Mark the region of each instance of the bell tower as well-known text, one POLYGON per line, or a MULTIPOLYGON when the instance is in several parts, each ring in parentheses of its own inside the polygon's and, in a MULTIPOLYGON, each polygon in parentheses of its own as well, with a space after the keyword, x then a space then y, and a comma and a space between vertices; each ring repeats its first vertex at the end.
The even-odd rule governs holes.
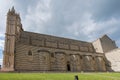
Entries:
POLYGON ((21 31, 23 31, 20 17, 18 13, 16 13, 14 8, 13 6, 11 10, 10 8, 7 14, 6 30, 5 37, 5 44, 4 51, 3 56, 4 54, 3 61, 3 66, 2 71, 14 71, 14 60, 15 48, 15 44, 17 40, 19 37, 21 31))

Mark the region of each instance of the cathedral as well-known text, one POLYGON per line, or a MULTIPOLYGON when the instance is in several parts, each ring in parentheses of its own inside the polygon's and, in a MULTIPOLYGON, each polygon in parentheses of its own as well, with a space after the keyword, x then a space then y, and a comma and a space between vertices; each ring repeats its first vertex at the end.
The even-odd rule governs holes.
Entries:
POLYGON ((19 14, 15 12, 14 6, 13 8, 9 10, 7 14, 5 40, 5 45, 3 53, 4 57, 3 58, 3 66, 1 70, 4 71, 63 71, 68 72, 66 71, 73 72, 79 72, 83 71, 88 72, 97 72, 113 71, 110 60, 106 56, 107 52, 111 51, 112 50, 117 49, 117 47, 114 41, 110 39, 107 35, 104 35, 98 39, 92 42, 81 41, 77 40, 60 37, 49 35, 37 33, 32 32, 24 31, 23 27, 21 23, 21 19, 19 14))

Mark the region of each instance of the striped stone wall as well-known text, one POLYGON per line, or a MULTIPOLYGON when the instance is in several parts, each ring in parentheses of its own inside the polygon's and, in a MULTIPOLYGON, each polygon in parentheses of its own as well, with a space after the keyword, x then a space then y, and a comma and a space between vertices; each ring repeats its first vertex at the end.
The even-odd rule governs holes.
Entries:
POLYGON ((30 70, 39 71, 106 71, 105 62, 103 59, 104 57, 102 54, 90 53, 83 52, 71 50, 58 49, 54 48, 40 47, 32 46, 19 43, 17 43, 15 56, 15 70, 22 71, 22 70, 25 71, 32 71, 30 70), (69 65, 70 70, 68 70, 68 63, 69 65), (99 55, 102 56, 98 58, 99 55), (33 54, 29 54, 29 52, 31 53, 33 54), (96 66, 97 65, 99 66, 96 66))

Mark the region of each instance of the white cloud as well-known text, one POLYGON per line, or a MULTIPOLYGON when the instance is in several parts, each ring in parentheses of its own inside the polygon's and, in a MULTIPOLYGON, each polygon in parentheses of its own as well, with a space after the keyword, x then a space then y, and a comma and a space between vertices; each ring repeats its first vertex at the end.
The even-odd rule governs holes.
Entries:
POLYGON ((76 23, 67 28, 67 30, 71 33, 72 33, 76 36, 80 36, 84 35, 84 36, 88 37, 87 40, 88 41, 94 40, 98 37, 103 36, 101 35, 107 34, 111 35, 116 32, 117 32, 118 28, 119 30, 118 24, 119 26, 120 18, 119 20, 114 18, 111 19, 107 21, 101 22, 96 22, 92 19, 90 14, 85 15, 82 17, 84 17, 84 21, 74 22, 76 23))
POLYGON ((34 29, 35 32, 44 32, 46 28, 44 25, 45 25, 47 21, 51 18, 50 6, 49 3, 50 5, 50 0, 45 0, 41 1, 42 0, 38 1, 39 2, 35 5, 37 6, 32 7, 34 6, 29 6, 27 9, 27 14, 25 15, 25 19, 23 21, 23 25, 25 26, 25 30, 29 30, 32 31, 34 29))
POLYGON ((0 50, 3 50, 4 46, 4 39, 5 35, 4 34, 0 32, 0 50))
MULTIPOLYGON (((66 37, 71 38, 88 41, 94 40, 104 34, 109 34, 107 35, 113 36, 118 33, 119 34, 118 28, 119 30, 119 25, 120 19, 115 17, 115 13, 112 11, 107 11, 111 14, 110 15, 103 12, 107 9, 109 10, 111 10, 117 7, 112 8, 112 6, 114 2, 110 2, 110 5, 107 5, 108 0, 104 2, 105 1, 98 1, 92 0, 94 1, 86 0, 87 1, 79 0, 74 1, 70 0, 62 0, 58 1, 54 0, 42 0, 36 1, 32 0, 30 1, 26 0, 23 4, 23 0, 18 1, 14 0, 4 0, 0 2, 0 8, 2 13, 1 18, 4 22, 0 22, 0 31, 1 33, 5 33, 5 19, 6 11, 14 5, 17 7, 16 12, 20 11, 20 13, 24 13, 24 16, 23 14, 21 15, 22 19, 23 27, 25 30, 42 33, 52 34, 53 35, 66 37), (103 7, 107 7, 106 6, 108 7, 104 10, 103 7), (108 18, 106 19, 102 21, 103 18, 108 18), (104 6, 99 6, 102 4, 104 6), (99 13, 103 13, 104 14, 99 14, 99 13), (114 14, 114 16, 111 15, 114 14), (99 20, 100 18, 100 22, 99 20)), ((117 40, 118 38, 114 39, 117 40)), ((118 7, 117 10, 119 9, 118 7)), ((115 12, 117 12, 116 10, 115 12)))
POLYGON ((3 59, 0 59, 0 65, 2 65, 3 59))
POLYGON ((4 38, 5 36, 5 34, 0 32, 0 38, 4 38))
POLYGON ((0 0, 0 20, 1 18, 0 25, 0 33, 5 33, 5 30, 6 26, 5 28, 6 24, 6 16, 8 9, 12 7, 14 4, 13 0, 0 0))
POLYGON ((0 50, 3 50, 4 46, 4 40, 0 40, 0 50))

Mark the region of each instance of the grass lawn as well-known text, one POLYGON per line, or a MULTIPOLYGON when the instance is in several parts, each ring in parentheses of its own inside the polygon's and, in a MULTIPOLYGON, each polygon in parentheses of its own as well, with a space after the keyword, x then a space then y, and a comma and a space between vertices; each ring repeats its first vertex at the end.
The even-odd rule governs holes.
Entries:
POLYGON ((120 80, 120 73, 0 73, 0 80, 74 80, 74 76, 77 75, 78 75, 79 79, 80 80, 120 80))

